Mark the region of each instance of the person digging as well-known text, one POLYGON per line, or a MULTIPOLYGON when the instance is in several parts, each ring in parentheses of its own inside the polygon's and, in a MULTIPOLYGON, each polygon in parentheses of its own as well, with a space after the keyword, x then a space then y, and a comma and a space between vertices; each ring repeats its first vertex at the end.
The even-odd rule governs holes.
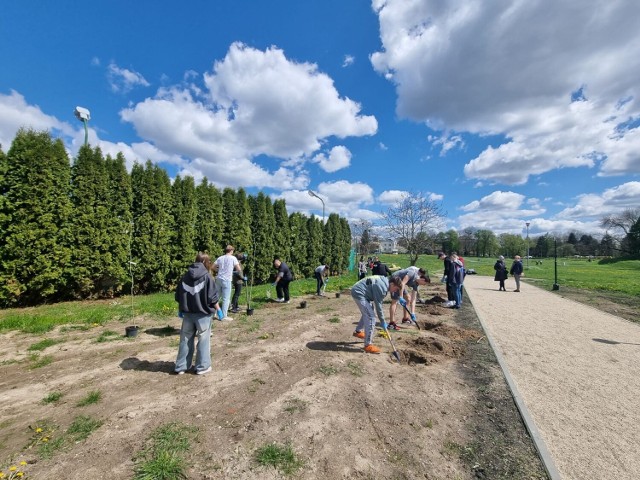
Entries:
POLYGON ((391 294, 391 302, 389 316, 390 320, 389 324, 389 328, 397 330, 399 328, 395 321, 395 315, 397 307, 397 303, 401 303, 403 310, 403 316, 402 323, 407 324, 416 323, 415 309, 418 291, 418 286, 430 283, 430 279, 426 270, 413 266, 398 271, 392 274, 392 278, 399 278, 402 283, 402 288, 397 292, 391 294), (408 295, 406 287, 411 287, 411 295, 408 295))
POLYGON ((394 293, 400 291, 402 287, 402 282, 400 278, 394 278, 388 279, 382 276, 375 275, 363 279, 354 284, 351 290, 352 297, 361 312, 361 317, 355 330, 353 336, 359 338, 364 339, 364 352, 369 353, 380 354, 380 349, 373 345, 373 340, 375 329, 376 318, 374 314, 374 309, 371 302, 375 305, 375 309, 382 328, 386 330, 386 324, 382 304, 385 297, 388 292, 394 293))

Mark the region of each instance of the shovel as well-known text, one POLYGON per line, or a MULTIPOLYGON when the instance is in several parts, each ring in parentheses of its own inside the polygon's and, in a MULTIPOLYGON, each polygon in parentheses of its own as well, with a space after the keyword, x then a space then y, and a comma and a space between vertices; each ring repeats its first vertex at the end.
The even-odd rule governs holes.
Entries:
POLYGON ((397 363, 401 363, 400 357, 398 352, 393 342, 390 334, 386 326, 386 323, 383 324, 383 329, 386 333, 386 337, 388 338, 393 350, 393 354, 394 358, 399 362, 397 363))

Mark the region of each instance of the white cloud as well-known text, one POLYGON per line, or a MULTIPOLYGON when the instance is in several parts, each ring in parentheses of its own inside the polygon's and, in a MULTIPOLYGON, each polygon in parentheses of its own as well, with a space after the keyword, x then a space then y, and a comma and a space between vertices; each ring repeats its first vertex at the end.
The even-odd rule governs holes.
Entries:
POLYGON ((462 149, 465 145, 464 141, 460 135, 451 134, 450 132, 443 132, 441 136, 428 135, 427 139, 435 146, 441 147, 440 154, 441 157, 446 155, 449 151, 457 147, 462 149))
POLYGON ((107 66, 107 78, 113 92, 120 93, 127 93, 137 86, 143 86, 147 87, 151 85, 140 73, 120 67, 112 62, 107 66))
MULTIPOLYGON (((319 184, 315 192, 324 202, 325 208, 325 217, 332 213, 337 213, 348 219, 358 218, 371 220, 379 218, 379 214, 362 208, 362 205, 369 205, 373 203, 373 191, 371 187, 361 182, 354 183, 343 180, 332 182, 324 182, 319 184)), ((307 190, 288 190, 283 192, 277 197, 285 199, 289 211, 300 211, 304 213, 313 213, 321 216, 322 208, 322 202, 309 194, 307 190)))
POLYGON ((600 194, 589 193, 578 196, 576 205, 571 207, 566 208, 553 217, 556 219, 568 219, 589 218, 598 220, 605 215, 619 213, 626 209, 638 208, 640 205, 640 182, 632 181, 607 189, 600 194))
POLYGON ((348 55, 345 55, 342 66, 345 67, 351 66, 355 61, 355 57, 347 54, 348 55))
POLYGON ((336 146, 331 149, 328 156, 326 154, 322 153, 317 154, 313 159, 314 162, 319 163, 320 167, 325 171, 331 173, 347 167, 350 165, 352 153, 344 146, 336 146))
MULTIPOLYGON (((133 124, 139 135, 167 154, 194 159, 184 170, 192 173, 198 170, 228 186, 269 187, 280 189, 305 188, 308 183, 308 175, 302 168, 302 158, 312 158, 329 137, 342 138, 375 134, 377 127, 376 117, 360 115, 360 104, 339 95, 330 77, 318 71, 315 64, 293 62, 286 58, 283 51, 274 47, 261 51, 236 43, 231 45, 224 59, 214 63, 213 71, 204 75, 205 90, 201 91, 194 85, 161 88, 154 98, 149 98, 121 112, 122 119, 133 124), (282 164, 273 172, 255 163, 254 158, 261 155, 272 157, 282 164)), ((350 153, 343 147, 335 147, 322 164, 331 171, 343 168, 350 153)))
MULTIPOLYGON (((44 114, 38 105, 29 105, 21 94, 11 89, 11 92, 7 95, 0 93, 0 144, 5 152, 8 151, 19 129, 23 127, 38 130, 55 130, 65 135, 69 135, 73 134, 74 129, 69 123, 60 121, 55 117, 44 114)), ((69 111, 69 117, 73 115, 73 111, 69 111)))
POLYGON ((530 176, 559 168, 577 167, 600 168, 599 175, 640 174, 640 126, 622 131, 616 126, 640 118, 640 32, 636 20, 640 15, 640 2, 602 2, 595 0, 556 2, 551 1, 499 0, 492 2, 473 2, 454 0, 444 3, 434 0, 374 0, 373 5, 379 16, 383 49, 370 57, 374 68, 391 79, 396 86, 398 96, 397 111, 400 116, 424 122, 436 130, 504 135, 508 143, 496 148, 488 148, 465 167, 467 177, 511 184, 524 184, 530 176))
POLYGON ((377 199, 380 203, 387 205, 393 205, 397 203, 402 200, 410 194, 406 191, 394 190, 388 190, 382 192, 377 199))

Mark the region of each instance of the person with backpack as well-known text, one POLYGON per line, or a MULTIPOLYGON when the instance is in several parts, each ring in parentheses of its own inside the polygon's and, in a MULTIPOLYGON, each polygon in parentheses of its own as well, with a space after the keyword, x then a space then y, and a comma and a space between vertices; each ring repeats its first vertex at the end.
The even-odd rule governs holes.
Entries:
POLYGON ((515 255, 513 263, 510 269, 510 272, 514 277, 516 285, 514 292, 520 292, 520 279, 523 275, 523 270, 524 270, 520 255, 515 255))
POLYGON ((279 257, 275 257, 273 263, 274 268, 278 270, 274 283, 271 285, 276 287, 277 297, 275 301, 279 303, 290 303, 289 285, 293 278, 292 272, 286 263, 282 262, 279 257))
POLYGON ((360 280, 351 288, 351 294, 353 299, 360 310, 361 316, 354 332, 353 336, 364 340, 364 352, 369 353, 376 354, 380 353, 380 349, 373 344, 375 329, 376 317, 372 303, 373 302, 378 319, 382 328, 386 330, 386 326, 382 303, 387 293, 391 292, 392 295, 401 290, 402 286, 401 280, 397 277, 389 279, 385 276, 373 275, 360 280))
POLYGON ((447 273, 447 282, 450 283, 455 303, 452 307, 457 309, 461 308, 462 302, 462 290, 465 274, 464 264, 459 258, 457 254, 453 252, 449 255, 450 263, 449 270, 447 273))
POLYGON ((325 283, 325 278, 328 278, 330 270, 328 265, 324 264, 317 267, 314 272, 314 276, 317 282, 317 287, 316 296, 322 296, 324 295, 321 290, 325 283))
POLYGON ((218 296, 215 283, 210 273, 212 266, 210 256, 201 252, 196 255, 194 263, 190 265, 178 284, 175 294, 175 299, 178 303, 179 314, 182 318, 182 322, 178 352, 174 369, 177 374, 183 374, 193 368, 194 345, 196 337, 198 341, 195 350, 195 374, 200 375, 211 372, 210 336, 212 314, 217 313, 219 319, 224 315, 218 303, 218 296))

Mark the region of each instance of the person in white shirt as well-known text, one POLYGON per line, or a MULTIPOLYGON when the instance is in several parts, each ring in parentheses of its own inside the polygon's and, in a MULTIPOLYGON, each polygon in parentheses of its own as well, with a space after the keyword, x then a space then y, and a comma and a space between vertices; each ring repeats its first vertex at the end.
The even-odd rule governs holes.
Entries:
POLYGON ((323 296, 322 290, 322 286, 323 288, 325 282, 325 278, 328 278, 329 272, 329 265, 323 264, 316 268, 314 272, 314 276, 317 282, 317 287, 316 296, 323 296))
POLYGON ((216 282, 216 288, 219 296, 222 300, 221 308, 224 316, 221 321, 232 321, 233 319, 227 316, 230 303, 232 285, 233 271, 236 270, 242 275, 242 270, 238 261, 234 254, 234 247, 228 244, 225 250, 225 254, 217 258, 213 266, 214 270, 217 271, 216 282))

